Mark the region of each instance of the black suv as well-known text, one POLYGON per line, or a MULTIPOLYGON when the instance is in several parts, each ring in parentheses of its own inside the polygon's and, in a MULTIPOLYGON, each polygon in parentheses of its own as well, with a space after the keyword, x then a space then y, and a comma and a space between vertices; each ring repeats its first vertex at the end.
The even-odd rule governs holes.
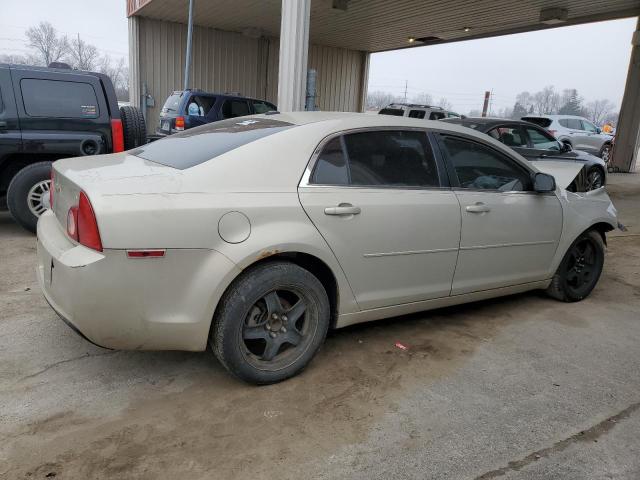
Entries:
POLYGON ((277 110, 276 106, 269 102, 262 100, 244 97, 232 94, 207 93, 201 90, 191 89, 182 91, 174 91, 167 99, 161 111, 156 135, 162 136, 224 119, 263 113, 277 110))
POLYGON ((139 109, 127 106, 119 109, 114 88, 110 79, 103 74, 63 69, 0 64, 0 210, 9 209, 14 219, 26 229, 35 231, 38 217, 49 207, 49 193, 51 162, 62 158, 84 156, 124 151, 146 143, 146 129, 144 119, 139 109))

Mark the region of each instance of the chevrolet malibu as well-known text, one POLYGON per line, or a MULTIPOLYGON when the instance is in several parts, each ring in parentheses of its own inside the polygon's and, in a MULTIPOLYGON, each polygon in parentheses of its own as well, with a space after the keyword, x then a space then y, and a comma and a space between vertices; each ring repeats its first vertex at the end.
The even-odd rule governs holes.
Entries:
POLYGON ((544 162, 545 173, 498 141, 462 126, 400 117, 318 112, 272 113, 228 120, 195 128, 127 152, 84 159, 63 159, 53 163, 51 209, 38 222, 38 279, 48 303, 71 328, 91 342, 108 348, 201 351, 209 347, 229 372, 246 381, 261 384, 281 381, 301 371, 317 352, 330 328, 537 289, 565 302, 580 301, 594 289, 603 267, 605 233, 617 226, 616 211, 603 188, 581 194, 565 190, 581 167, 563 162, 544 162))

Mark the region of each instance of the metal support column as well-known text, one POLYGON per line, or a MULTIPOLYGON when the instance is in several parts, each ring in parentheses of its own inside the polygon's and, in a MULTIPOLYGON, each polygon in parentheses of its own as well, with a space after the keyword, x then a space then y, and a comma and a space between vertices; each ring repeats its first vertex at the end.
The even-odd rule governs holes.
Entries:
POLYGON ((304 111, 305 101, 309 36, 310 6, 311 0, 282 0, 278 86, 278 110, 283 111, 304 111))
POLYGON ((626 83, 616 134, 613 160, 614 166, 625 172, 631 172, 635 170, 640 144, 640 17, 632 41, 632 50, 626 83))
POLYGON ((192 43, 193 21, 193 12, 194 0, 189 0, 188 28, 187 38, 186 53, 185 59, 184 82, 184 90, 187 90, 189 88, 190 80, 190 72, 192 53, 192 43))

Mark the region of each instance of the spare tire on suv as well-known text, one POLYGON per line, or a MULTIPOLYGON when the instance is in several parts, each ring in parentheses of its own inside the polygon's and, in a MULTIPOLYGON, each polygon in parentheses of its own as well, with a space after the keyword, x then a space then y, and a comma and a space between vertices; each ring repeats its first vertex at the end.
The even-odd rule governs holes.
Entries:
POLYGON ((140 109, 130 106, 123 106, 119 108, 123 129, 125 151, 143 145, 147 143, 147 138, 146 123, 143 115, 140 109))

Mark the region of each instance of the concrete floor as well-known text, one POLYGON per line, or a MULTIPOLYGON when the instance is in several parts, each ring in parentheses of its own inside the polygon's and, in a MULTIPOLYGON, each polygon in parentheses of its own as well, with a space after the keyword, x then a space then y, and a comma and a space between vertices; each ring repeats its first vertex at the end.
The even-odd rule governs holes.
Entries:
POLYGON ((209 353, 151 352, 123 352, 98 349, 75 335, 47 306, 34 282, 35 238, 16 227, 4 213, 0 220, 0 478, 113 479, 187 478, 191 479, 300 478, 565 479, 640 479, 640 286, 640 175, 611 175, 610 190, 628 231, 611 235, 603 278, 590 298, 577 304, 563 304, 532 293, 353 327, 332 333, 320 354, 301 376, 278 385, 252 388, 229 377, 209 353), (409 346, 408 352, 393 347, 397 340, 409 346))

